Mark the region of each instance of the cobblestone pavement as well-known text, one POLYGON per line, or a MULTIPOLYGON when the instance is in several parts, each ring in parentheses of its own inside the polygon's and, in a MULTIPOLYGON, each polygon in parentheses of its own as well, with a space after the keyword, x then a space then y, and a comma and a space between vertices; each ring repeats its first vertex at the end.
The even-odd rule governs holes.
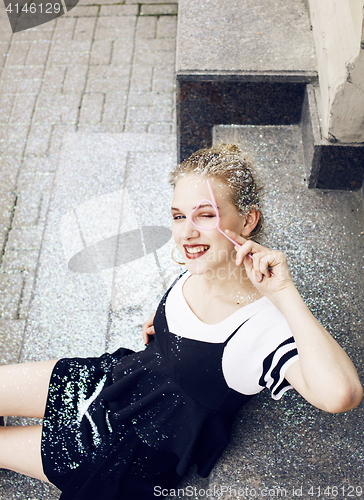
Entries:
MULTIPOLYGON (((79 5, 64 16, 35 28, 12 34, 4 6, 0 10, 0 246, 1 261, 0 284, 0 329, 18 335, 23 327, 30 301, 54 175, 63 135, 70 131, 103 132, 137 132, 174 133, 174 72, 177 7, 175 0, 146 0, 141 3, 131 0, 116 4, 109 0, 81 0, 79 5)), ((5 351, 0 358, 2 363, 18 360, 5 351)))
MULTIPOLYGON (((13 34, 2 1, 0 7, 0 277, 0 364, 20 361, 24 333, 30 305, 33 300, 36 274, 54 178, 57 170, 63 135, 68 132, 126 132, 175 134, 175 89, 174 74, 177 13, 177 0, 127 0, 117 3, 112 0, 80 0, 79 4, 66 15, 38 27, 13 34)), ((45 484, 3 471, 0 482, 0 499, 58 499, 59 492, 45 484)))

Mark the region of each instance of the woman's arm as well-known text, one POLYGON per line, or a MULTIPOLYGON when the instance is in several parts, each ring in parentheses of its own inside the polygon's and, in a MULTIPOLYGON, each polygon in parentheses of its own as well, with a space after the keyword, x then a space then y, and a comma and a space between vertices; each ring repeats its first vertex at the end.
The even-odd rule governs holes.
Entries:
POLYGON ((362 399, 363 391, 355 367, 345 352, 311 313, 303 301, 295 286, 277 295, 269 298, 285 317, 294 337, 299 355, 299 361, 293 364, 287 369, 285 377, 292 386, 308 401, 315 406, 323 410, 334 413, 347 411, 357 406, 362 399))
POLYGON ((246 271, 251 281, 261 293, 267 296, 285 317, 295 339, 300 359, 287 369, 285 376, 289 383, 309 402, 319 408, 329 412, 344 412, 357 406, 362 399, 363 391, 355 367, 345 352, 317 320, 306 306, 292 280, 284 254, 264 247, 252 241, 247 241, 228 230, 242 246, 237 249, 236 265, 244 263, 246 271), (249 252, 253 254, 253 258, 248 257, 249 252))

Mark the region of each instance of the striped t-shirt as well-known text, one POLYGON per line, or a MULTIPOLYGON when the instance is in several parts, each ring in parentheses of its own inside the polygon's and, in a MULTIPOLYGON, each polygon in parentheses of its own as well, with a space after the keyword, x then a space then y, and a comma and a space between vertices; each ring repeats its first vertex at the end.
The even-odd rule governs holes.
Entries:
POLYGON ((213 324, 207 324, 201 321, 191 310, 183 295, 182 288, 191 273, 187 272, 175 284, 167 297, 166 306, 166 315, 169 331, 174 334, 182 337, 199 341, 213 343, 224 343, 237 328, 239 329, 228 342, 224 350, 222 360, 222 371, 228 387, 246 395, 256 394, 266 387, 270 390, 273 399, 280 399, 285 391, 292 388, 285 379, 285 372, 289 366, 299 359, 297 349, 290 329, 284 317, 268 298, 264 297, 239 309, 219 323, 213 324))

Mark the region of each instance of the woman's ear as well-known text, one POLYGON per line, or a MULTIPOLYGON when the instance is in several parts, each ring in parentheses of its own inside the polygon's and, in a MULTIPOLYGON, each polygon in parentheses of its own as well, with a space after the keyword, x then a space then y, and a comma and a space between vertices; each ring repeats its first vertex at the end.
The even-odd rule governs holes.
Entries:
POLYGON ((247 236, 252 233, 253 229, 254 230, 258 223, 260 215, 260 211, 255 209, 252 209, 248 214, 245 220, 244 226, 241 235, 243 236, 247 236))

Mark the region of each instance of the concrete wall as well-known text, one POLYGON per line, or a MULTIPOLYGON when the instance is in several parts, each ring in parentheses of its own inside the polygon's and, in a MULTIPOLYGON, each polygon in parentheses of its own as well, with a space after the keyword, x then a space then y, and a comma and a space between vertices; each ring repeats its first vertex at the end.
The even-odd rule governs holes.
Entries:
POLYGON ((364 0, 309 0, 310 14, 316 48, 320 86, 318 100, 321 116, 321 130, 324 138, 345 143, 356 142, 364 142, 364 53, 363 22, 364 0))

